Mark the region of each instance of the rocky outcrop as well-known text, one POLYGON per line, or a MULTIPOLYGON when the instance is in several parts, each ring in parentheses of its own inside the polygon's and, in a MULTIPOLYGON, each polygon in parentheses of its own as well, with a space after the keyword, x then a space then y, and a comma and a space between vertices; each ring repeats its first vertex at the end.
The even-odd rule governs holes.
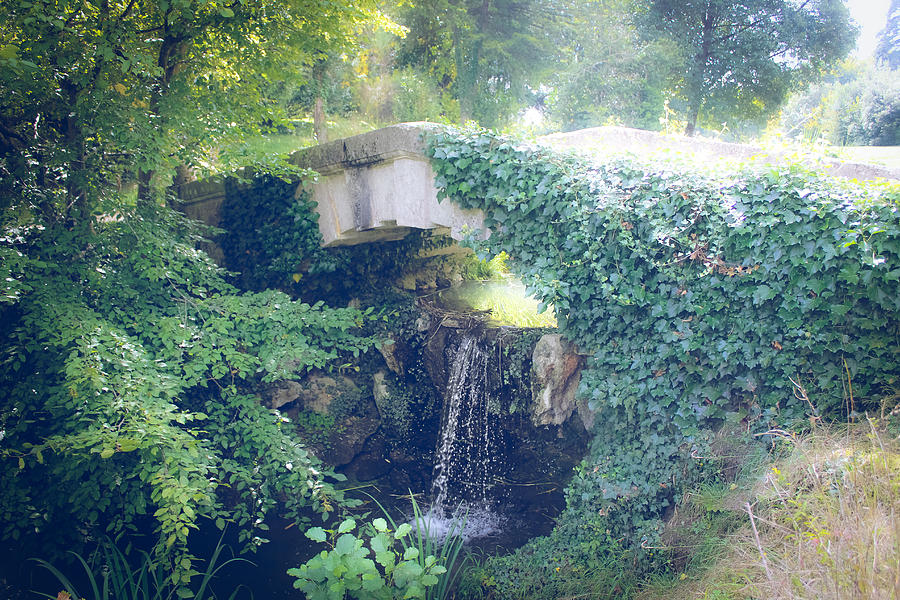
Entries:
POLYGON ((288 380, 280 382, 269 390, 269 406, 274 409, 279 409, 293 402, 297 402, 300 408, 312 411, 321 415, 340 416, 332 407, 332 403, 337 399, 345 399, 349 397, 357 397, 361 391, 349 377, 328 375, 320 372, 313 372, 300 382, 288 380))
POLYGON ((389 338, 386 342, 378 347, 378 349, 384 359, 387 366, 394 373, 401 376, 405 374, 405 365, 406 355, 408 351, 407 346, 404 342, 391 338, 389 338))
MULTIPOLYGON (((580 373, 584 358, 576 352, 576 346, 559 334, 546 334, 539 339, 534 348, 532 355, 532 390, 533 408, 532 417, 535 425, 561 425, 571 417, 577 406, 575 396, 580 380, 580 373)), ((580 410, 579 414, 587 430, 589 423, 584 423, 586 415, 592 427, 594 417, 580 410)))

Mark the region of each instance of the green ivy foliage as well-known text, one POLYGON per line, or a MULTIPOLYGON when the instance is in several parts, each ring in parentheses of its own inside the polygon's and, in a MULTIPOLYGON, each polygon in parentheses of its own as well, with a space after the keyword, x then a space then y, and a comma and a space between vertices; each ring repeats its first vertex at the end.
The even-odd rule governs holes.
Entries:
MULTIPOLYGON (((236 522, 250 547, 262 542, 263 518, 281 496, 289 497, 287 511, 296 518, 304 506, 328 514, 342 498, 329 473, 283 430, 281 418, 244 392, 261 382, 295 376, 369 349, 375 338, 357 333, 367 314, 353 308, 335 309, 293 301, 282 292, 238 293, 205 254, 193 248, 199 233, 193 224, 166 208, 136 208, 114 198, 102 207, 102 218, 25 227, 0 239, 4 255, 17 256, 4 283, 0 316, 0 509, 3 540, 20 545, 35 544, 43 554, 73 546, 104 528, 112 537, 155 523, 157 557, 168 562, 173 584, 185 584, 196 572, 186 543, 202 517, 236 522)), ((16 231, 7 220, 5 231, 16 231)))
POLYGON ((314 209, 314 204, 306 192, 296 192, 299 184, 296 180, 285 180, 269 175, 255 176, 248 184, 232 179, 226 180, 226 199, 222 207, 222 227, 227 232, 219 238, 229 269, 236 272, 237 284, 244 289, 260 290, 268 288, 284 288, 290 285, 294 274, 312 275, 333 272, 340 262, 334 253, 321 248, 321 235, 318 228, 318 215, 314 209))
POLYGON ((441 130, 429 135, 429 149, 440 197, 483 212, 490 238, 470 241, 482 257, 507 252, 509 266, 544 304, 553 303, 562 331, 591 356, 579 392, 598 413, 593 448, 568 489, 568 508, 562 520, 603 521, 640 562, 647 558, 664 512, 681 486, 704 470, 699 459, 709 431, 726 422, 743 423, 747 430, 773 427, 810 416, 845 420, 895 401, 900 384, 900 193, 897 185, 840 181, 793 165, 741 170, 724 179, 625 156, 597 164, 477 130, 441 130))

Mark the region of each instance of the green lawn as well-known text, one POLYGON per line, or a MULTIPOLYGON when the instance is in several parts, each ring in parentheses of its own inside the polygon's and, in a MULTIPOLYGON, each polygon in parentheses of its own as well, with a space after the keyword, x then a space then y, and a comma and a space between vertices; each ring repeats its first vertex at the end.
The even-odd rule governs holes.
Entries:
POLYGON ((838 153, 841 158, 849 161, 873 164, 885 166, 891 168, 900 169, 900 146, 849 146, 838 148, 838 153))

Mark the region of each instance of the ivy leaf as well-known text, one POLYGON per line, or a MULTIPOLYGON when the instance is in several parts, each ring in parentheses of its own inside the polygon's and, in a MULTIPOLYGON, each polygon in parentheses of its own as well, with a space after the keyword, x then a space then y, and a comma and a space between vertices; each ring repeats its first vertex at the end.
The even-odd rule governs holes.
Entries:
POLYGON ((776 293, 772 288, 766 285, 761 285, 753 292, 753 300, 754 304, 758 305, 762 303, 775 297, 776 293))

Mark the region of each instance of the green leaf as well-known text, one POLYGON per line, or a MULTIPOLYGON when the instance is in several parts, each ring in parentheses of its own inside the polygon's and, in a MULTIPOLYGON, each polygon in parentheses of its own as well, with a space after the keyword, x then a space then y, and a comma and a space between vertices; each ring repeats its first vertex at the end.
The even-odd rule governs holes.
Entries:
POLYGON ((317 542, 324 542, 327 538, 327 533, 323 528, 319 527, 314 527, 309 529, 305 532, 305 536, 310 539, 317 542))
POLYGON ((413 546, 409 546, 411 547, 406 548, 403 554, 403 560, 415 560, 419 556, 419 552, 417 548, 413 546))
POLYGON ((353 535, 348 533, 345 533, 339 537, 335 545, 334 551, 341 555, 351 554, 362 542, 353 535))
POLYGON ((394 538, 399 540, 407 535, 411 532, 412 528, 409 523, 403 523, 397 527, 397 529, 394 534, 394 538))
POLYGON ((348 532, 354 529, 356 525, 356 521, 351 518, 347 518, 340 524, 337 531, 339 534, 348 532))
POLYGON ((766 285, 759 285, 753 294, 753 298, 754 304, 758 305, 762 303, 775 297, 776 293, 772 288, 766 285))

